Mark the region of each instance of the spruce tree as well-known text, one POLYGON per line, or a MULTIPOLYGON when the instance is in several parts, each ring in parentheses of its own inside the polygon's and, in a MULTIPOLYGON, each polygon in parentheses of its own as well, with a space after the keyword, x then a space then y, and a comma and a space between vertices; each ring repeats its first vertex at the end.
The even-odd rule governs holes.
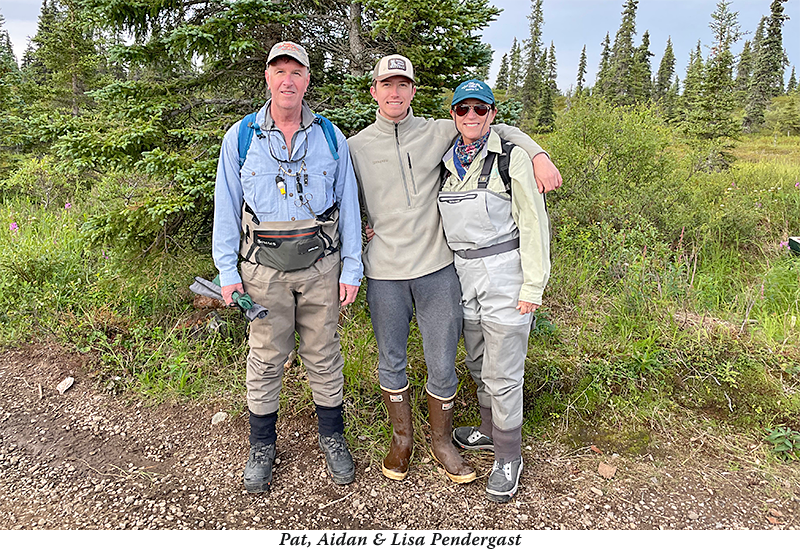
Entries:
POLYGON ((0 78, 9 73, 16 73, 18 69, 17 61, 13 51, 13 46, 8 31, 4 28, 5 24, 5 20, 1 13, 0 16, 0 78))
POLYGON ((616 34, 611 54, 610 85, 608 96, 610 100, 619 105, 629 105, 635 102, 634 85, 635 76, 632 71, 635 50, 633 41, 636 33, 635 22, 638 0, 626 0, 623 10, 621 24, 616 34))
POLYGON ((770 99, 783 92, 783 73, 786 61, 782 43, 782 25, 788 18, 784 13, 783 3, 787 0, 772 0, 770 7, 771 12, 769 18, 762 18, 755 36, 753 46, 753 68, 749 86, 743 126, 747 131, 751 131, 763 124, 765 112, 770 99))
POLYGON ((654 85, 653 96, 657 101, 663 100, 667 92, 672 87, 672 82, 675 72, 675 57, 671 37, 668 37, 667 44, 659 66, 654 85))
POLYGON ((601 57, 595 83, 593 94, 603 97, 608 97, 610 86, 611 58, 610 37, 608 33, 607 33, 603 42, 602 43, 601 57))
POLYGON ((736 106, 733 75, 734 65, 734 57, 731 50, 732 46, 742 35, 738 21, 738 12, 730 11, 730 0, 719 0, 710 25, 715 39, 705 64, 702 82, 692 108, 687 112, 686 129, 691 136, 706 140, 735 137, 739 132, 739 127, 732 114, 736 106))
POLYGON ((13 50, 13 46, 8 31, 4 28, 5 20, 0 13, 0 113, 3 113, 0 117, 0 179, 5 179, 7 148, 15 146, 16 136, 19 132, 19 127, 15 119, 18 115, 22 105, 19 95, 19 87, 20 71, 13 50))
POLYGON ((39 27, 36 34, 31 41, 35 48, 33 55, 35 59, 46 70, 41 74, 34 74, 34 78, 44 78, 38 85, 47 87, 51 93, 53 108, 66 108, 75 117, 79 116, 82 106, 88 101, 86 91, 94 88, 97 82, 100 61, 94 38, 92 22, 84 8, 77 0, 51 0, 49 4, 43 4, 39 27))
POLYGON ((508 54, 504 54, 502 58, 498 73, 496 79, 495 85, 495 89, 506 91, 508 91, 509 87, 509 73, 508 54))
POLYGON ((536 114, 544 92, 543 88, 546 82, 545 68, 543 62, 546 52, 542 45, 542 31, 544 23, 543 10, 543 0, 531 0, 532 7, 529 19, 530 36, 526 44, 526 66, 524 82, 521 92, 521 98, 525 111, 529 114, 536 114))
POLYGON ((698 41, 695 49, 690 52, 690 57, 683 85, 683 93, 681 97, 680 106, 681 116, 687 121, 690 112, 696 110, 700 98, 704 74, 704 67, 700 41, 698 41))
POLYGON ((635 102, 645 102, 651 99, 653 91, 652 75, 650 59, 654 54, 649 51, 650 42, 649 31, 644 31, 642 38, 642 43, 635 49, 631 71, 631 91, 635 102))
POLYGON ((587 66, 586 49, 586 45, 584 45, 582 51, 579 61, 579 65, 578 70, 576 88, 576 96, 579 97, 583 94, 587 66))
POLYGON ((791 93, 797 91, 797 86, 798 84, 794 66, 792 66, 791 74, 787 86, 787 93, 791 93))
POLYGON ((758 77, 765 79, 767 95, 771 98, 783 93, 784 72, 786 65, 782 36, 782 28, 785 21, 789 19, 784 13, 784 3, 788 0, 772 0, 770 7, 771 12, 768 21, 763 43, 759 53, 763 60, 762 70, 758 77))
POLYGON ((661 101, 661 108, 665 120, 670 123, 678 121, 680 117, 680 108, 679 104, 680 100, 680 78, 676 75, 674 81, 664 96, 661 101))
POLYGON ((536 123, 537 129, 541 132, 550 132, 554 130, 556 120, 555 105, 555 98, 558 92, 556 80, 557 76, 557 66, 554 42, 551 42, 550 48, 545 57, 546 63, 545 78, 543 83, 541 96, 536 118, 536 123))
POLYGON ((749 86, 752 71, 753 59, 753 55, 750 41, 745 41, 742 51, 739 57, 739 61, 737 65, 736 72, 735 87, 738 92, 746 92, 749 86))
POLYGON ((522 66, 522 58, 521 49, 515 36, 513 40, 510 54, 508 84, 508 90, 510 95, 517 95, 519 91, 522 66))

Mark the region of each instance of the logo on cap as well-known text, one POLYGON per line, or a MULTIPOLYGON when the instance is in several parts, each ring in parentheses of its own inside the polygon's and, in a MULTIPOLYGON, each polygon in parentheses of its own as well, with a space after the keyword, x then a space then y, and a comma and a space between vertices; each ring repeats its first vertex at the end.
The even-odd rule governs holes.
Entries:
POLYGON ((300 53, 300 49, 294 44, 289 42, 285 42, 279 45, 279 50, 282 51, 288 51, 293 52, 300 53))
POLYGON ((388 70, 397 70, 406 71, 406 64, 404 60, 398 58, 388 59, 388 70))
POLYGON ((482 85, 476 82, 470 82, 465 85, 464 85, 462 89, 466 91, 471 91, 480 90, 484 89, 482 85))

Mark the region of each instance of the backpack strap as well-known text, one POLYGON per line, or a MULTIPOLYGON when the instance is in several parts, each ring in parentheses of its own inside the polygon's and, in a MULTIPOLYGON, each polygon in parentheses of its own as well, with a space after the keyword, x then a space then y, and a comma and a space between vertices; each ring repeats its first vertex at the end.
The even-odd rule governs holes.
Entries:
POLYGON ((502 152, 499 157, 498 162, 498 168, 499 174, 504 184, 506 192, 510 195, 511 193, 511 178, 509 172, 509 168, 511 152, 515 145, 511 142, 505 140, 501 138, 501 144, 502 152))
POLYGON ((238 138, 239 164, 242 167, 246 158, 252 139, 253 133, 255 133, 259 139, 263 139, 265 137, 256 121, 257 111, 244 117, 241 122, 239 127, 238 138))
MULTIPOLYGON (((256 121, 257 111, 244 117, 240 123, 238 137, 239 165, 242 167, 246 158, 252 139, 254 132, 260 140, 265 137, 259 125, 256 121)), ((339 161, 338 148, 338 143, 333 125, 331 121, 322 115, 316 114, 314 122, 320 124, 334 159, 339 161)))
POLYGON ((328 144, 334 160, 339 160, 338 149, 338 143, 333 125, 331 121, 322 115, 316 114, 314 122, 320 124, 328 144))
POLYGON ((499 154, 492 152, 488 152, 483 165, 481 173, 479 177, 477 188, 480 189, 486 189, 490 178, 491 171, 493 167, 496 158, 499 154))

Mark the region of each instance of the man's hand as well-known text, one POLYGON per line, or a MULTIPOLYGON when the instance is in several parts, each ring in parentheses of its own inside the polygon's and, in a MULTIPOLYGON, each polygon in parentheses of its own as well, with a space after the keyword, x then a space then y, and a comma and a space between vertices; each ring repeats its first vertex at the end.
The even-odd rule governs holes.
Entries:
POLYGON ((374 231, 369 224, 365 224, 365 233, 368 243, 374 237, 375 233, 374 231))
POLYGON ((554 190, 562 185, 562 178, 560 173, 547 154, 543 153, 538 153, 532 160, 535 178, 540 193, 546 193, 554 190))
POLYGON ((344 307, 354 302, 359 289, 359 286, 345 284, 343 283, 339 283, 340 295, 340 306, 344 307))
POLYGON ((234 301, 232 295, 236 290, 241 294, 245 294, 242 283, 235 283, 237 284, 222 286, 221 290, 226 305, 230 306, 234 306, 234 301))
POLYGON ((519 300, 516 309, 519 310, 521 315, 527 314, 528 313, 532 313, 536 311, 541 305, 519 300))

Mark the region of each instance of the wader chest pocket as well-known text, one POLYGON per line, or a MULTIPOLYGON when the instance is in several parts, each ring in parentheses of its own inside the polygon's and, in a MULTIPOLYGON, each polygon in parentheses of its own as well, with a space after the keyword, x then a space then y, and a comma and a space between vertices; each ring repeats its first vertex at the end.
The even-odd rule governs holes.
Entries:
POLYGON ((256 248, 254 258, 257 263, 282 271, 293 271, 305 269, 311 266, 325 254, 325 242, 321 236, 319 226, 296 230, 254 230, 253 235, 256 248))

